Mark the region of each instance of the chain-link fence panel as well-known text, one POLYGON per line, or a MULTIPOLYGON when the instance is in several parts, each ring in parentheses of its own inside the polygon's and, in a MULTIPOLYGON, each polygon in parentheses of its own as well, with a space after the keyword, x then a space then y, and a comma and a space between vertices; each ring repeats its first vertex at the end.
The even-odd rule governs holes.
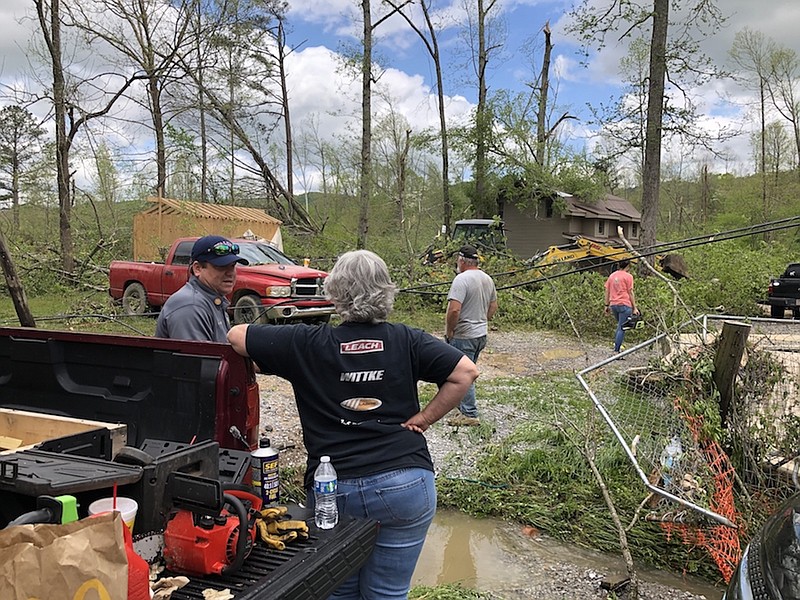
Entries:
POLYGON ((703 316, 683 324, 675 331, 658 336, 584 370, 576 375, 625 451, 649 494, 640 507, 644 519, 661 522, 669 533, 677 530, 688 543, 704 545, 712 554, 724 575, 730 575, 740 555, 737 528, 744 524, 756 525, 795 491, 800 448, 800 321, 703 316), (746 339, 740 362, 720 340, 734 331, 746 339), (604 368, 614 361, 629 359, 631 367, 621 370, 604 368), (724 373, 731 373, 726 387, 724 373))

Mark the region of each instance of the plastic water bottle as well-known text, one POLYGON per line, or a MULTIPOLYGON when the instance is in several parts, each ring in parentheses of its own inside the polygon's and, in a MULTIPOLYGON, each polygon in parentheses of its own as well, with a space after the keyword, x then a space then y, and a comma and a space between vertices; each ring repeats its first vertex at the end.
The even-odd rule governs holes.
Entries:
POLYGON ((262 500, 265 505, 277 503, 279 499, 279 452, 272 447, 269 438, 262 438, 259 443, 259 448, 251 452, 252 484, 256 493, 261 496, 262 500))
POLYGON ((315 516, 315 524, 320 529, 331 529, 338 523, 338 510, 336 501, 337 481, 337 475, 329 456, 321 456, 319 464, 314 474, 315 516))
POLYGON ((671 472, 676 469, 683 453, 680 437, 675 435, 665 447, 660 458, 660 462, 662 469, 662 479, 665 486, 669 486, 672 481, 672 477, 671 472))

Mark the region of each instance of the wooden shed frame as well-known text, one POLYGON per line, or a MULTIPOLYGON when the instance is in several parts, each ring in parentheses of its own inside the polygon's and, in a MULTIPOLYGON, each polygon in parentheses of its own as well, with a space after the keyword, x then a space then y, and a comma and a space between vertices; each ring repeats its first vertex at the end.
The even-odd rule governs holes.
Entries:
POLYGON ((219 235, 234 238, 249 237, 264 238, 282 250, 282 241, 280 229, 281 221, 271 216, 262 209, 229 206, 155 197, 149 197, 147 202, 153 202, 152 206, 135 215, 133 221, 133 260, 159 262, 164 260, 166 253, 175 239, 181 237, 212 235, 219 235))

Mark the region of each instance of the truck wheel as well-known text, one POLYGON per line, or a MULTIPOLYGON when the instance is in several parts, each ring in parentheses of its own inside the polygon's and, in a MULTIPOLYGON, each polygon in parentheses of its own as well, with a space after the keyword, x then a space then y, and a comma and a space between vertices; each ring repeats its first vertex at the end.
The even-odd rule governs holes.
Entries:
POLYGON ((142 315, 148 310, 146 295, 145 287, 139 282, 133 282, 126 287, 122 299, 122 303, 125 313, 130 316, 142 315))
POLYGON ((785 311, 784 307, 771 305, 770 308, 770 314, 772 318, 782 319, 785 311))
POLYGON ((234 303, 233 312, 233 320, 234 324, 248 324, 265 322, 264 316, 265 310, 261 302, 259 297, 253 294, 247 294, 242 296, 234 303))

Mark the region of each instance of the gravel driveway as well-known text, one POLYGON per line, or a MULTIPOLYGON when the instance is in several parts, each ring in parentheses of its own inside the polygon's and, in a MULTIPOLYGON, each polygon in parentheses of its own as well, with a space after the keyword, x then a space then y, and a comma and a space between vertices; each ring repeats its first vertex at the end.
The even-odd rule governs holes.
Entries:
MULTIPOLYGON (((612 356, 611 337, 607 344, 597 344, 550 332, 496 332, 490 332, 488 346, 479 359, 480 379, 485 380, 501 377, 528 377, 545 372, 578 371, 612 356)), ((281 466, 303 466, 306 458, 299 421, 291 387, 286 381, 274 376, 258 375, 261 394, 261 427, 270 438, 274 447, 281 448, 281 466)), ((600 599, 613 597, 599 587, 602 575, 574 564, 561 563, 547 566, 548 576, 553 580, 552 585, 521 590, 517 598, 528 598, 533 600, 600 599)), ((447 416, 425 433, 437 473, 455 477, 468 477, 475 461, 474 454, 464 451, 470 446, 466 431, 446 425, 447 416)), ((510 432, 513 415, 505 413, 512 409, 506 406, 492 404, 490 398, 482 397, 479 392, 478 402, 482 415, 495 424, 495 436, 502 436, 510 432), (510 423, 506 428, 501 423, 510 423)), ((639 599, 652 600, 699 600, 707 597, 653 583, 642 583, 639 599)), ((612 363, 609 368, 629 367, 637 362, 633 356, 625 363, 612 363)), ((535 558, 531 557, 530 570, 542 570, 535 558)), ((718 600, 719 596, 708 596, 709 600, 718 600)), ((441 336, 443 332, 433 332, 441 336)))

